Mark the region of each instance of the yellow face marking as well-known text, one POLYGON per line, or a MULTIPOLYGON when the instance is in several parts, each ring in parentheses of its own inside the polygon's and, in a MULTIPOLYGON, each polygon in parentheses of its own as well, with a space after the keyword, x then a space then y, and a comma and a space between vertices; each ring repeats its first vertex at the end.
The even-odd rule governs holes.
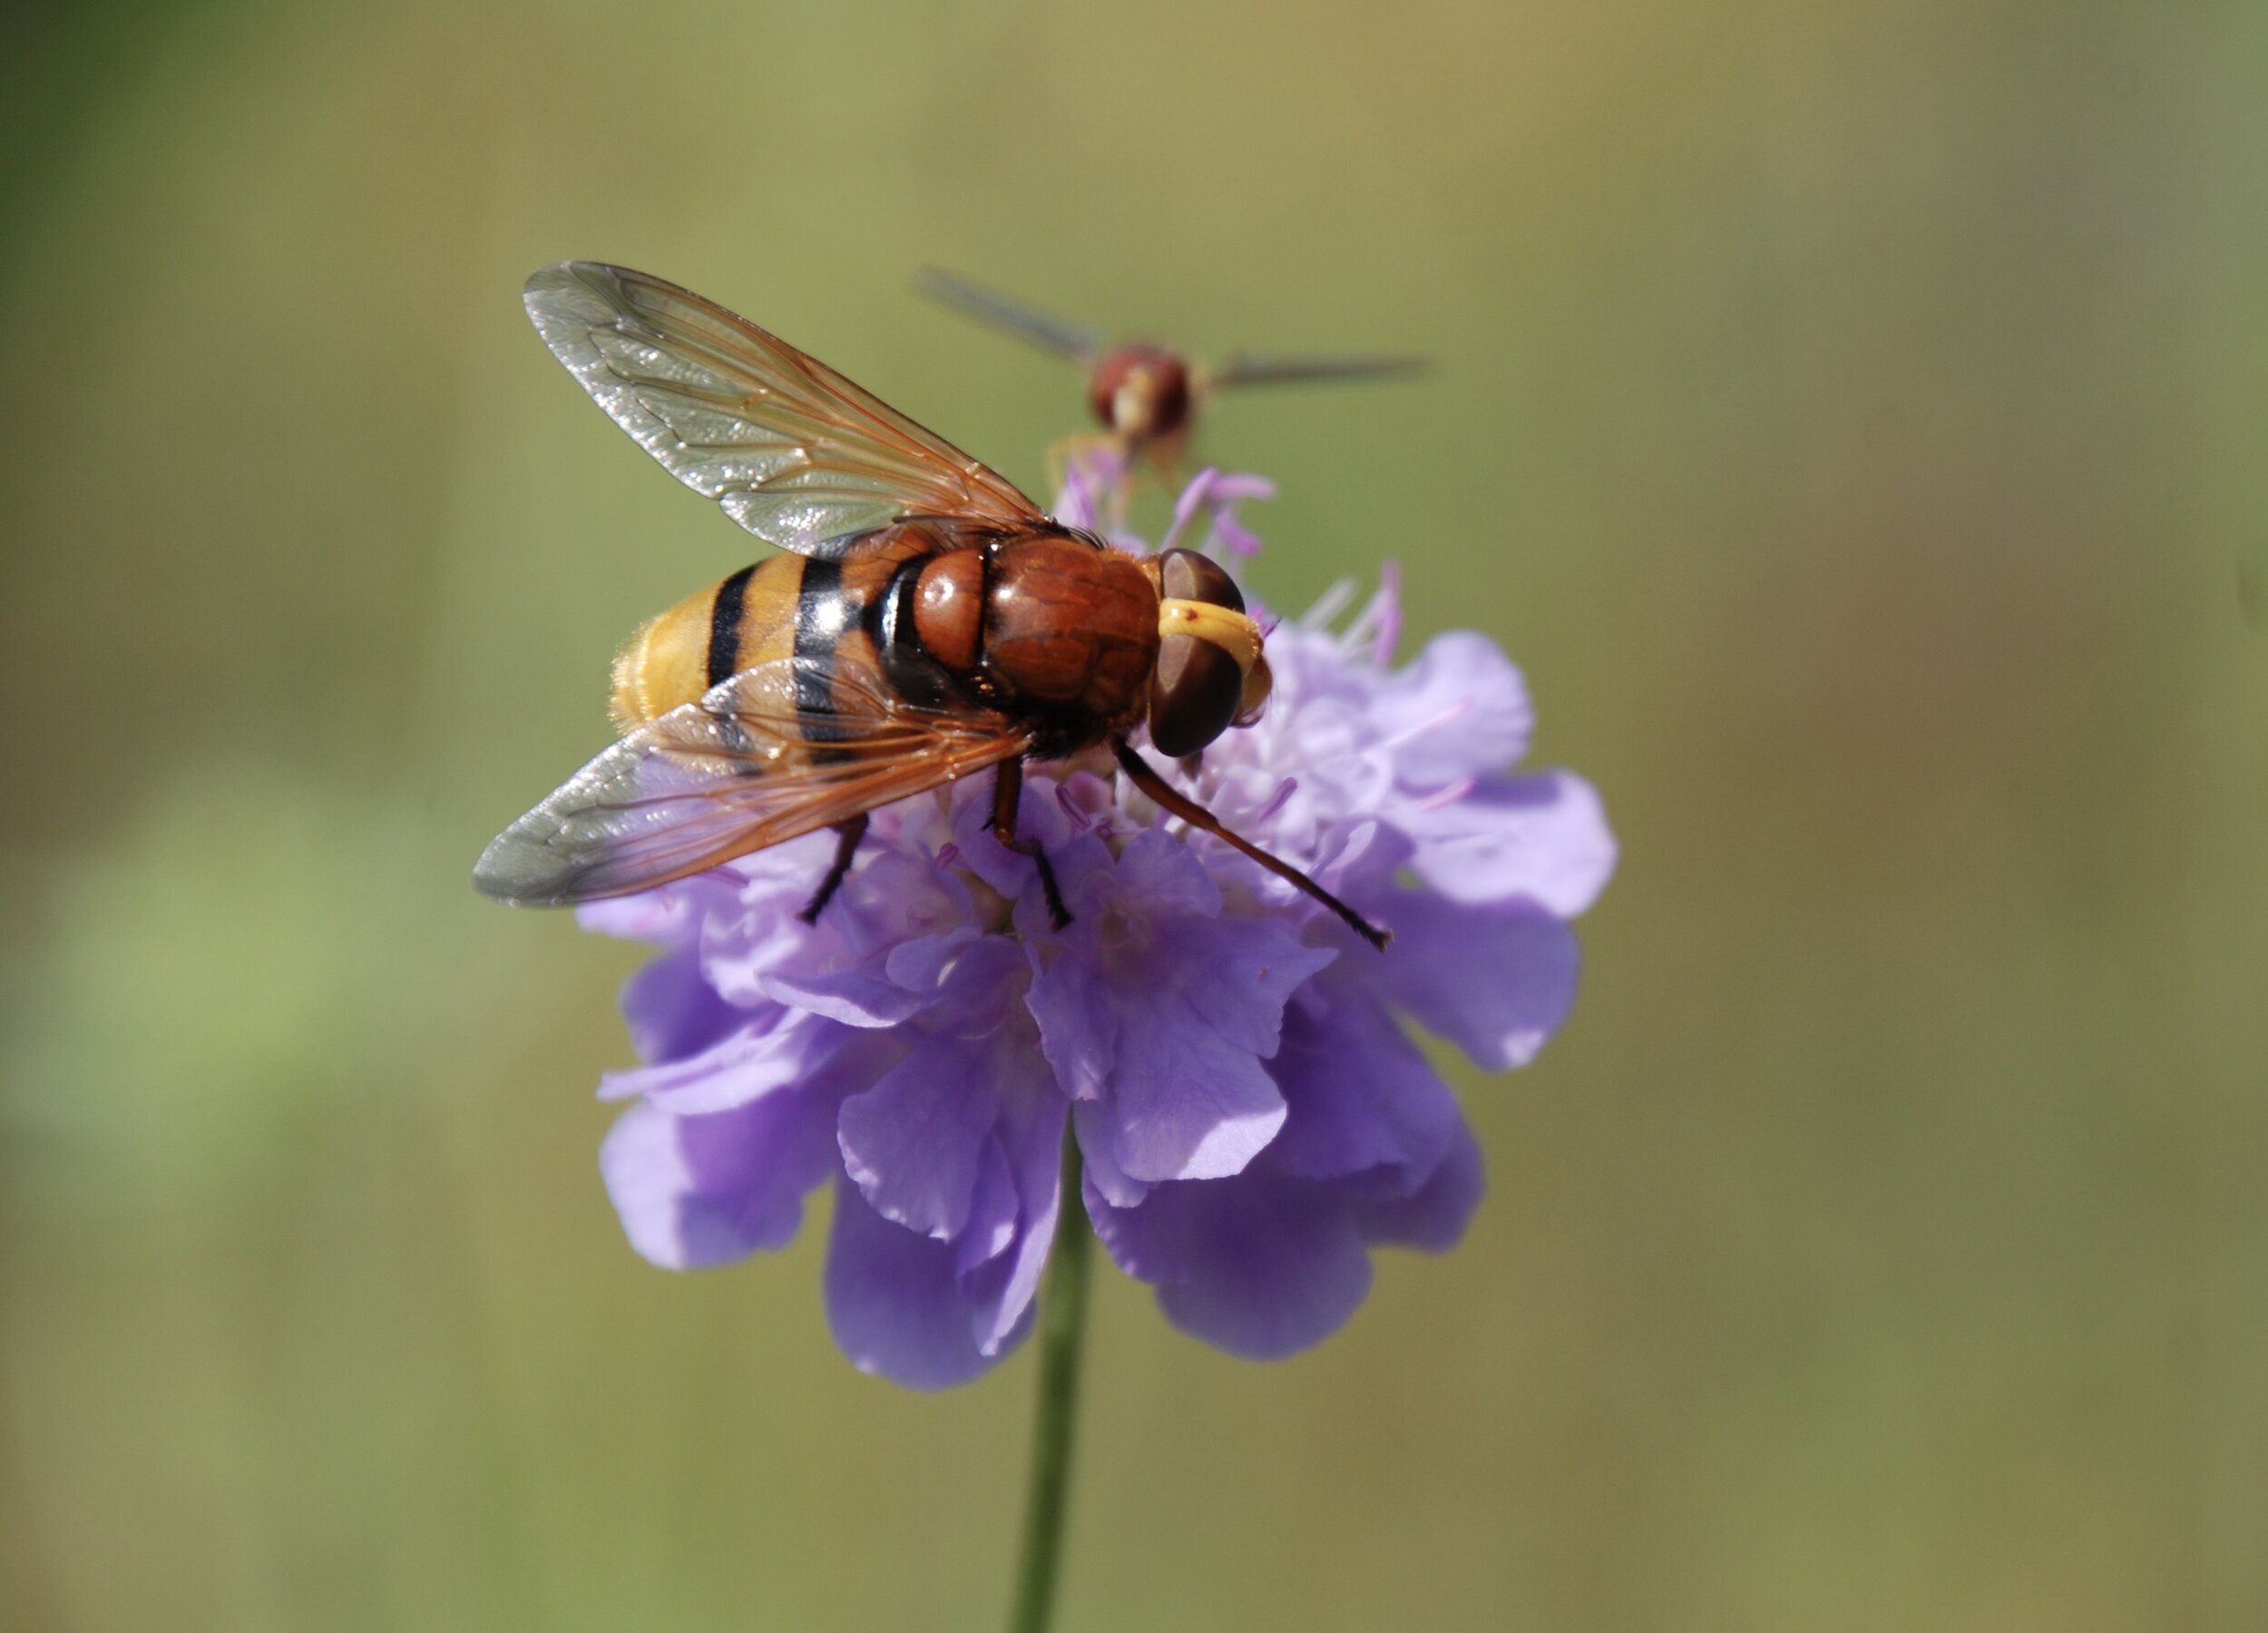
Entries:
POLYGON ((1147 433, 1154 416, 1156 383, 1153 370, 1147 365, 1139 365, 1129 371, 1112 397, 1112 416, 1118 429, 1129 435, 1139 436, 1147 433))
POLYGON ((1227 650, 1237 665, 1240 676, 1249 677, 1261 656, 1262 638, 1256 623, 1246 614, 1207 601, 1167 598, 1160 600, 1160 636, 1190 635, 1227 650))

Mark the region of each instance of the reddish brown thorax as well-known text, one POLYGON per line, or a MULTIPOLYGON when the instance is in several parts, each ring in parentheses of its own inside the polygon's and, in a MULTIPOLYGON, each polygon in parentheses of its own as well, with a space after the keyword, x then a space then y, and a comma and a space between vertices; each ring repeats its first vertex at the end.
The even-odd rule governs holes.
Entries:
POLYGON ((924 566, 918 584, 914 609, 915 625, 921 649, 953 675, 967 677, 977 669, 983 650, 982 601, 986 574, 985 556, 981 550, 963 550, 938 556, 924 566))
POLYGON ((1138 439, 1171 437, 1186 427, 1194 404, 1189 367, 1174 353, 1156 346, 1130 345, 1114 348, 1093 366, 1089 383, 1090 404, 1101 423, 1117 433, 1138 439))
POLYGON ((914 615, 922 646, 941 666, 985 688, 994 706, 1087 717, 1096 732, 1128 725, 1142 709, 1159 641, 1158 592, 1135 561, 1075 538, 1045 536, 1011 541, 993 551, 960 551, 934 559, 922 571, 914 615))

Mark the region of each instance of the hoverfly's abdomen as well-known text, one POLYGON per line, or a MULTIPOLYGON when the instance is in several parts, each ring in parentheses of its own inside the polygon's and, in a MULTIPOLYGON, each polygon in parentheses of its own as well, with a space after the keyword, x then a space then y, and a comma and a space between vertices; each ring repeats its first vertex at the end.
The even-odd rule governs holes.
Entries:
POLYGON ((798 557, 772 556, 685 599, 644 624, 624 647, 614 665, 611 707, 618 724, 626 732, 706 693, 722 660, 720 679, 765 658, 787 655, 791 640, 794 592, 803 562, 798 557))
POLYGON ((832 659, 845 640, 863 642, 865 605, 905 552, 879 551, 850 567, 786 553, 773 555, 678 603, 644 625, 621 652, 614 669, 612 704, 617 720, 625 731, 700 698, 714 685, 758 664, 792 657, 832 659))
POLYGON ((1091 717, 1099 727, 1115 728, 1142 709, 1159 640, 1158 592, 1139 565, 1123 554, 1060 535, 1017 542, 1000 549, 990 563, 985 599, 984 655, 987 673, 1015 704, 1091 717))

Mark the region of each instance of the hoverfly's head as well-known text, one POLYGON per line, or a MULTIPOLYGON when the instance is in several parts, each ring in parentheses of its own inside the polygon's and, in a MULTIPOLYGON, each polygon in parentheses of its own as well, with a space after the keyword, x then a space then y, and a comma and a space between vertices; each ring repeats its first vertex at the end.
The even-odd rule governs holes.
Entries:
POLYGON ((1152 743, 1159 752, 1176 758, 1203 749, 1231 726, 1248 726, 1261 717, 1272 683, 1258 627, 1246 612, 1243 598, 1227 572, 1210 559, 1188 550, 1171 549, 1155 559, 1160 598, 1158 655, 1150 696, 1149 721, 1152 743))
POLYGON ((1100 422, 1115 432, 1137 440, 1173 436, 1186 426, 1192 405, 1192 385, 1188 365, 1172 352, 1152 346, 1122 346, 1105 355, 1094 367, 1090 378, 1090 403, 1100 422))

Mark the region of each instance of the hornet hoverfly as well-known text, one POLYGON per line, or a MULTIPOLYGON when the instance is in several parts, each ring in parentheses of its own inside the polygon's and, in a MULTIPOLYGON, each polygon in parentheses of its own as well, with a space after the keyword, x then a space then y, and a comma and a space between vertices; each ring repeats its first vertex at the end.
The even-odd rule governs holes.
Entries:
POLYGON ((801 916, 814 923, 847 875, 872 809, 993 768, 992 828, 1002 842, 1033 860, 1058 928, 1070 922, 1044 851, 1016 827, 1024 761, 1059 759, 1106 744, 1127 777, 1166 813, 1217 837, 1325 905, 1376 947, 1388 937, 1303 872, 1232 832, 1156 772, 1128 739, 1145 722, 1159 753, 1185 757, 1259 714, 1270 687, 1262 636, 1227 572, 1205 556, 1178 549, 1139 559, 1053 520, 1003 478, 813 358, 728 311, 661 279, 598 263, 564 263, 534 274, 523 299, 539 335, 601 408, 669 472, 784 554, 767 558, 689 597, 642 626, 616 660, 611 699, 621 738, 491 843, 474 870, 478 889, 513 905, 560 905, 640 892, 827 826, 838 833, 835 858, 801 916))
POLYGON ((1147 456, 1162 472, 1175 464, 1204 399, 1216 390, 1241 386, 1399 376, 1421 371, 1425 363, 1412 357, 1337 356, 1257 357, 1238 353, 1209 369, 1168 346, 1129 342, 1104 348, 1097 328, 1061 319, 956 274, 924 267, 915 279, 918 290, 967 315, 1074 363, 1086 375, 1089 406, 1110 435, 1131 456, 1147 456))

